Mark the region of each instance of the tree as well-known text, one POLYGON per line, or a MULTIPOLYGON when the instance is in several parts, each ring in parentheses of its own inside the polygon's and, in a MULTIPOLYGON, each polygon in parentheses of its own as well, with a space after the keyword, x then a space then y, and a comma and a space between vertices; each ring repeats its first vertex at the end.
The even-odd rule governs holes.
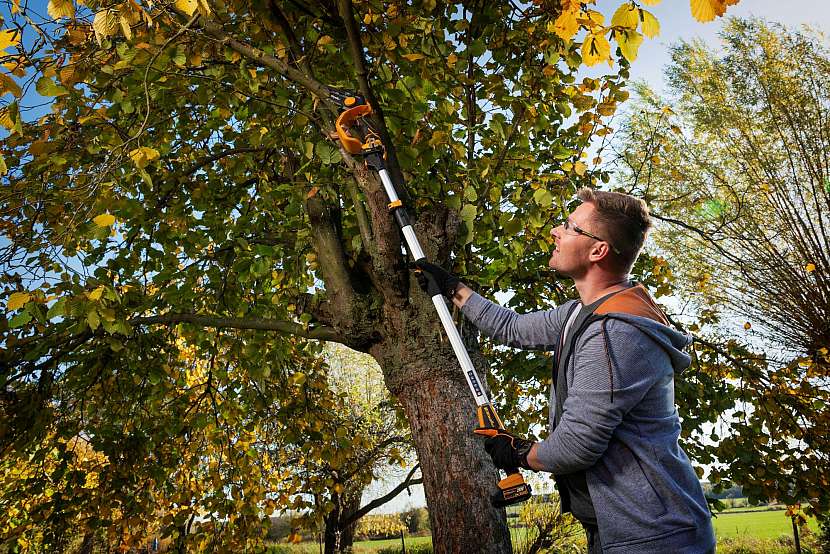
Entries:
MULTIPOLYGON (((602 177, 581 160, 592 135, 609 133, 604 121, 627 96, 623 83, 644 34, 656 34, 656 20, 634 3, 624 3, 608 24, 582 0, 531 4, 404 2, 210 2, 199 0, 153 3, 50 0, 47 17, 13 0, 3 46, 16 49, 3 60, 24 85, 4 73, 2 91, 21 98, 32 83, 39 94, 52 97, 51 112, 28 121, 17 99, 0 109, 0 122, 11 132, 1 146, 6 174, 2 207, 4 282, 9 317, 3 329, 3 411, 14 416, 3 432, 3 454, 24 459, 52 448, 52 433, 95 437, 95 448, 118 462, 123 480, 93 499, 111 504, 122 490, 141 491, 131 505, 89 525, 120 526, 125 545, 146 531, 139 523, 152 509, 153 486, 180 463, 184 446, 176 440, 197 428, 201 442, 184 441, 196 463, 199 445, 211 443, 217 450, 205 476, 176 471, 169 490, 212 477, 212 493, 191 489, 160 522, 166 531, 181 529, 201 509, 209 515, 192 540, 200 548, 259 541, 272 508, 300 508, 306 502, 294 477, 257 466, 262 451, 247 441, 262 430, 248 417, 278 406, 272 440, 298 441, 314 427, 310 405, 324 391, 309 339, 339 342, 375 357, 408 419, 421 466, 437 551, 510 551, 504 512, 488 504, 497 475, 479 441, 472 436, 473 404, 428 300, 412 283, 382 188, 365 167, 330 140, 336 110, 323 84, 356 87, 375 107, 392 174, 407 185, 400 188, 430 259, 475 276, 483 292, 523 288, 524 307, 535 307, 557 287, 553 278, 527 284, 512 277, 515 267, 537 268, 550 245, 548 232, 574 187, 602 177), (209 367, 196 386, 182 386, 181 337, 209 367), (606 76, 575 82, 579 67, 616 59, 620 66, 606 76), (167 456, 157 464, 144 464, 159 448, 167 456), (618 42, 620 55, 612 55, 609 38, 618 42), (264 478, 246 489, 251 475, 264 478)), ((693 0, 698 19, 719 16, 733 0, 693 0)), ((57 517, 64 505, 46 501, 43 518, 57 517)), ((471 343, 476 367, 485 369, 484 359, 471 343)))
POLYGON ((403 467, 412 456, 411 438, 402 426, 402 421, 383 384, 382 374, 376 362, 368 355, 361 355, 342 346, 331 344, 325 350, 330 388, 338 398, 334 410, 320 418, 319 431, 322 444, 330 444, 335 447, 317 457, 307 457, 308 445, 296 445, 292 453, 298 461, 291 463, 309 485, 306 490, 313 491, 313 510, 296 520, 301 527, 313 528, 323 523, 325 553, 349 552, 352 546, 356 525, 363 516, 393 499, 409 487, 421 483, 421 479, 416 477, 417 465, 389 492, 365 505, 360 505, 364 491, 372 481, 382 477, 393 478, 396 472, 390 470, 391 466, 403 467))
POLYGON ((808 498, 814 510, 825 513, 830 504, 827 491, 830 419, 828 388, 830 381, 830 292, 828 276, 830 189, 826 124, 830 102, 830 53, 818 35, 809 31, 795 31, 759 20, 730 20, 724 28, 725 53, 714 53, 700 43, 683 43, 673 49, 673 62, 668 72, 672 98, 663 100, 644 88, 632 112, 621 150, 621 183, 645 196, 663 225, 655 239, 675 270, 675 285, 693 304, 707 334, 699 341, 698 360, 720 393, 719 403, 697 413, 722 413, 734 403, 733 422, 722 432, 713 430, 711 455, 716 464, 713 479, 728 478, 742 485, 746 494, 757 499, 775 498, 791 505, 808 498))

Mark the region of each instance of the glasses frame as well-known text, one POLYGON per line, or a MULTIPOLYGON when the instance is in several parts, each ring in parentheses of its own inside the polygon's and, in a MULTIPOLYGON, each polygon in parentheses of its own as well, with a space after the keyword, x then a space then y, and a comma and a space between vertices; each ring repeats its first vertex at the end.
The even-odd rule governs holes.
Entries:
POLYGON ((581 228, 572 222, 567 217, 562 224, 563 228, 566 230, 572 230, 577 233, 588 237, 601 242, 606 242, 612 250, 614 252, 620 256, 621 253, 613 244, 606 240, 600 237, 581 228))

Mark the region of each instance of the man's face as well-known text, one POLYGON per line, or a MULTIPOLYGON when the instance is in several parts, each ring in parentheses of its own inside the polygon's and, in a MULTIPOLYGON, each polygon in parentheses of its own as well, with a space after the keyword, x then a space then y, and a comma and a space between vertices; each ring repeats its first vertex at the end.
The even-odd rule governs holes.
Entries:
MULTIPOLYGON (((572 228, 568 230, 561 224, 550 231, 555 241, 555 249, 552 253, 548 264, 550 268, 563 275, 576 279, 580 278, 589 268, 591 264, 590 258, 597 244, 597 240, 575 232, 572 228)), ((593 223, 594 205, 586 202, 577 207, 568 218, 570 223, 594 234, 600 234, 593 223)))

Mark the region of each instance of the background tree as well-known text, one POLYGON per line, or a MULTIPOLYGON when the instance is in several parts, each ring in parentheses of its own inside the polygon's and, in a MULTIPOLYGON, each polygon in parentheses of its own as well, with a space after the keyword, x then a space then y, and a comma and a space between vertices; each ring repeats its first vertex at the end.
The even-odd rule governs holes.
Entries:
POLYGON ((373 358, 332 343, 325 348, 329 385, 337 399, 335 408, 315 422, 321 437, 316 443, 322 449, 319 456, 308 456, 309 444, 296 445, 291 452, 297 461, 290 462, 309 484, 308 490, 313 491, 313 510, 294 521, 305 528, 323 527, 325 553, 350 552, 357 523, 366 514, 390 501, 409 487, 423 482, 417 475, 418 465, 403 475, 393 469, 401 469, 414 457, 410 438, 399 411, 393 403, 383 383, 383 375, 373 358), (375 480, 393 481, 397 476, 399 483, 381 496, 365 504, 361 502, 367 487, 375 480))
POLYGON ((689 412, 708 419, 735 404, 730 424, 714 428, 709 439, 719 444, 709 452, 716 464, 712 479, 730 478, 756 499, 774 498, 791 504, 808 498, 815 510, 826 511, 830 503, 828 492, 830 356, 830 289, 828 257, 830 212, 830 144, 826 126, 830 105, 830 52, 820 36, 810 30, 796 31, 762 21, 732 19, 723 27, 724 53, 715 53, 700 43, 684 43, 674 48, 672 65, 668 70, 670 97, 661 98, 642 86, 621 144, 620 171, 623 186, 642 195, 654 208, 655 215, 663 224, 654 238, 671 263, 677 288, 692 305, 705 331, 699 345, 697 362, 721 398, 713 405, 713 396, 689 412))
MULTIPOLYGON (((295 475, 245 488, 262 454, 250 441, 257 428, 250 415, 275 406, 307 414, 324 390, 308 339, 334 340, 375 357, 408 418, 421 465, 437 551, 510 551, 504 512, 488 504, 497 474, 473 435, 473 404, 428 299, 411 284, 397 231, 378 181, 330 139, 336 110, 322 84, 357 87, 375 107, 393 175, 407 177, 402 190, 429 258, 475 277, 484 293, 514 289, 514 269, 543 267, 551 228, 574 188, 597 178, 582 159, 592 135, 608 133, 604 121, 625 98, 626 59, 634 59, 643 36, 657 33, 656 20, 636 3, 625 1, 609 23, 582 0, 530 4, 349 1, 297 3, 184 0, 168 3, 50 0, 46 13, 11 0, 2 45, 8 49, 1 92, 22 99, 30 86, 52 98, 50 112, 29 120, 17 99, 0 108, 0 122, 11 132, 0 147, 7 173, 2 194, 3 282, 9 316, 3 325, 2 382, 4 415, 3 456, 23 460, 52 451, 54 435, 94 437, 93 448, 116 460, 120 478, 82 505, 135 498, 96 524, 117 530, 126 545, 145 534, 141 518, 154 508, 148 484, 174 479, 167 487, 183 495, 161 522, 166 533, 180 532, 201 506, 211 517, 191 540, 202 548, 259 541, 272 508, 298 508, 306 501, 295 475), (206 476, 178 470, 183 451, 175 444, 190 420, 218 450, 206 476), (181 338, 209 366, 201 385, 179 394, 181 338), (609 39, 619 44, 618 71, 577 82, 579 67, 613 60, 609 39), (208 495, 184 487, 207 478, 213 488, 208 495), (167 457, 158 465, 144 462, 159 450, 167 457)), ((313 431, 313 420, 280 413, 272 436, 293 440, 313 431)), ((555 281, 544 279, 526 285, 522 309, 554 294, 555 281)), ((732 0, 693 0, 693 13, 702 20, 721 15, 732 0)), ((43 522, 67 514, 61 494, 44 503, 43 522)), ((472 352, 477 368, 486 368, 481 354, 472 352)))

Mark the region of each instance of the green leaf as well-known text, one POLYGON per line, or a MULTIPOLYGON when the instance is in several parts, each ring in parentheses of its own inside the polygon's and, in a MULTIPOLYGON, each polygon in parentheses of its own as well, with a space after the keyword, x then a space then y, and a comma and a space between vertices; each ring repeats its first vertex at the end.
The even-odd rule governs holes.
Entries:
POLYGON ((533 195, 533 199, 536 203, 545 208, 549 208, 552 204, 553 198, 552 194, 546 189, 539 188, 535 191, 533 195))
POLYGON ((89 325, 91 330, 97 329, 100 323, 100 319, 97 313, 94 309, 87 313, 86 321, 89 325))
POLYGON ((54 82, 51 77, 42 76, 36 83, 36 91, 41 95, 54 97, 68 94, 68 91, 63 87, 54 82))
POLYGON ((340 162, 342 158, 338 149, 326 142, 320 142, 315 145, 315 152, 323 164, 328 165, 340 162))
POLYGON ((15 328, 20 327, 30 322, 33 316, 27 311, 22 311, 12 318, 9 322, 9 328, 15 328))
POLYGON ((465 225, 466 233, 463 239, 463 245, 471 242, 474 235, 474 222, 476 217, 477 209, 475 205, 469 204, 465 204, 460 212, 460 216, 465 225))

